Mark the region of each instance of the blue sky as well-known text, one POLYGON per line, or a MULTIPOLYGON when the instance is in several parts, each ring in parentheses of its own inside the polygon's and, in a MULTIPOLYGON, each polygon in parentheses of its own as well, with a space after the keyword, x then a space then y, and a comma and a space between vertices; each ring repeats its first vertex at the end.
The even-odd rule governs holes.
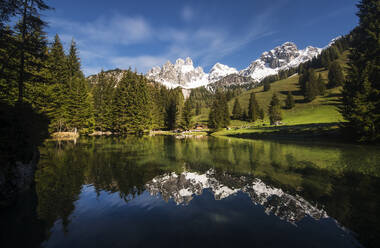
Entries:
POLYGON ((55 10, 43 13, 49 24, 47 31, 50 41, 57 32, 67 50, 72 38, 77 41, 83 69, 86 75, 95 74, 102 69, 126 68, 130 67, 144 73, 154 65, 160 65, 169 60, 173 62, 178 58, 190 56, 196 65, 203 66, 206 72, 217 62, 223 63, 241 70, 246 67, 263 52, 288 41, 294 41, 300 49, 309 45, 323 47, 333 38, 346 34, 357 25, 356 8, 357 0, 196 0, 192 1, 158 0, 153 1, 143 0, 126 1, 122 0, 65 0, 63 1, 47 1, 55 10))

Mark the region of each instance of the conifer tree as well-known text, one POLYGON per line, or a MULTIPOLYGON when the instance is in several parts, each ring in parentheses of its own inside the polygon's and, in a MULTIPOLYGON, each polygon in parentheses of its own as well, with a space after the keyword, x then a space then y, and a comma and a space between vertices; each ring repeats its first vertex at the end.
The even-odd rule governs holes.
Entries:
POLYGON ((307 75, 309 77, 305 80, 307 80, 305 83, 305 91, 304 96, 306 101, 309 102, 313 101, 319 93, 320 91, 319 86, 319 82, 316 74, 314 70, 315 69, 309 69, 309 71, 307 75))
POLYGON ((229 113, 227 101, 225 94, 220 90, 219 89, 216 93, 209 115, 209 119, 208 123, 209 127, 216 130, 228 126, 230 122, 230 118, 229 113))
POLYGON ((319 74, 317 81, 318 95, 322 95, 323 96, 325 94, 326 90, 326 86, 323 79, 321 74, 319 74))
POLYGON ((240 105, 239 100, 237 97, 234 102, 234 104, 232 114, 232 119, 237 120, 243 119, 242 118, 242 110, 240 105))
POLYGON ((343 86, 342 97, 342 106, 340 110, 343 116, 347 122, 343 125, 353 130, 349 133, 355 134, 355 138, 360 141, 378 141, 380 138, 380 62, 380 2, 377 0, 361 0, 358 6, 359 25, 352 34, 352 46, 351 53, 349 57, 349 68, 347 81, 343 86))
POLYGON ((151 124, 150 128, 155 130, 164 128, 165 116, 165 98, 162 97, 161 92, 161 88, 165 87, 158 84, 153 84, 155 85, 149 85, 149 89, 150 95, 149 93, 150 105, 151 124))
POLYGON ((269 109, 269 117, 271 125, 275 124, 277 122, 282 120, 281 106, 280 101, 277 96, 276 94, 273 94, 270 104, 269 109))
POLYGON ((200 103, 196 103, 196 115, 200 115, 201 113, 201 104, 200 103))
POLYGON ((55 35, 54 42, 49 50, 47 62, 47 77, 46 93, 44 97, 46 101, 45 111, 50 120, 50 132, 61 131, 65 131, 67 126, 68 117, 67 106, 67 94, 69 91, 69 84, 68 82, 69 78, 67 73, 66 58, 62 44, 58 35, 55 35))
POLYGON ((182 128, 186 130, 190 130, 192 127, 192 115, 193 117, 192 110, 191 101, 188 99, 187 99, 184 104, 184 107, 182 113, 182 128))
POLYGON ((255 122, 258 118, 258 112, 259 108, 258 104, 256 100, 255 94, 253 91, 250 95, 249 103, 248 108, 248 121, 251 122, 255 122))
POLYGON ((130 133, 142 133, 149 125, 150 121, 147 83, 145 78, 134 73, 129 69, 120 81, 115 93, 113 109, 114 130, 118 133, 122 135, 130 133))
POLYGON ((93 101, 87 85, 87 83, 83 77, 73 77, 70 81, 70 86, 68 94, 67 105, 68 119, 67 123, 69 130, 77 130, 83 133, 88 133, 92 132, 95 124, 95 121, 93 115, 93 101))
POLYGON ((328 88, 335 88, 335 87, 343 85, 343 83, 345 80, 344 76, 343 71, 338 61, 335 61, 331 63, 329 67, 328 78, 328 88))
POLYGON ((174 89, 169 91, 168 97, 168 101, 166 105, 166 115, 165 120, 166 126, 169 130, 173 130, 177 128, 180 124, 180 120, 183 102, 183 95, 181 89, 177 88, 179 89, 174 89))
POLYGON ((81 66, 75 41, 72 39, 69 53, 67 57, 67 64, 68 76, 72 78, 75 77, 84 77, 84 76, 81 70, 81 66))
POLYGON ((292 91, 288 91, 288 93, 287 97, 285 101, 285 108, 288 109, 292 109, 295 105, 294 97, 293 96, 291 92, 292 91))
POLYGON ((271 82, 267 81, 265 82, 264 83, 264 92, 269 91, 271 87, 270 83, 271 82))
POLYGON ((24 93, 24 87, 25 81, 30 80, 33 74, 25 72, 29 61, 27 56, 30 54, 36 57, 42 56, 45 54, 41 53, 46 45, 46 40, 42 39, 36 40, 32 39, 34 32, 42 32, 45 22, 40 19, 40 15, 39 11, 43 11, 51 8, 45 4, 43 0, 37 0, 31 1, 27 0, 23 0, 21 4, 17 5, 20 15, 20 21, 17 26, 18 36, 19 36, 18 43, 18 57, 19 61, 18 66, 18 101, 21 102, 23 101, 24 93))

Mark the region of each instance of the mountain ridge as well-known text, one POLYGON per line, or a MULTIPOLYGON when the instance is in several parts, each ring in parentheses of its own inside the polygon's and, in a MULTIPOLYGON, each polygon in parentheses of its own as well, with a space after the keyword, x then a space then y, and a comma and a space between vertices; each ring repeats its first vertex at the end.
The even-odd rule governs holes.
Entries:
POLYGON ((165 63, 162 67, 158 66, 154 67, 145 74, 147 78, 162 84, 170 88, 182 87, 180 88, 190 89, 213 84, 229 75, 236 74, 240 76, 252 78, 257 84, 266 77, 268 76, 277 74, 279 71, 297 67, 302 63, 312 60, 315 57, 321 54, 322 50, 332 45, 337 38, 334 38, 325 48, 320 48, 309 46, 303 49, 299 49, 294 42, 286 42, 281 45, 274 48, 272 50, 263 52, 259 58, 251 62, 249 66, 239 71, 235 68, 217 62, 211 69, 209 73, 205 73, 202 67, 199 66, 194 68, 193 63, 190 57, 184 59, 177 59, 174 65, 169 61, 165 63), (188 65, 185 70, 181 68, 183 64, 188 65))

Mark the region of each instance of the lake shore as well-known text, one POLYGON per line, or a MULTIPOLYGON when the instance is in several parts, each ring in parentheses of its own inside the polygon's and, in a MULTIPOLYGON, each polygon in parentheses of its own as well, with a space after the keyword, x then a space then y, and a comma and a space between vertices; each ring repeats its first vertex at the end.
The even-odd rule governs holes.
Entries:
POLYGON ((215 137, 222 137, 220 136, 229 137, 251 139, 268 140, 291 141, 321 141, 325 142, 348 143, 355 143, 342 133, 342 131, 339 126, 339 123, 319 123, 315 124, 284 125, 278 126, 256 127, 238 129, 222 130, 209 134, 215 137))

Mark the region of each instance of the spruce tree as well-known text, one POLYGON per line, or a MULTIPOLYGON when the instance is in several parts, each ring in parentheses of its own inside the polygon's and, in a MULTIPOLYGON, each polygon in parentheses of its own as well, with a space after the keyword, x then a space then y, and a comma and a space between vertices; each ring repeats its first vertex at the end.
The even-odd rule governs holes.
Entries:
POLYGON ((271 85, 269 81, 265 81, 267 82, 264 82, 264 92, 269 91, 271 87, 271 85))
POLYGON ((21 102, 23 101, 24 93, 24 84, 32 75, 26 72, 29 60, 28 59, 28 54, 31 54, 37 57, 45 55, 40 53, 41 49, 45 48, 46 42, 45 40, 32 40, 34 32, 42 32, 43 27, 45 26, 45 22, 40 18, 40 11, 47 10, 51 8, 45 4, 43 0, 37 0, 31 1, 27 0, 23 0, 21 4, 17 5, 20 15, 20 21, 17 25, 18 37, 19 35, 18 44, 18 57, 19 61, 18 66, 18 101, 21 102))
POLYGON ((234 104, 232 114, 232 119, 237 120, 243 119, 242 118, 242 110, 240 105, 239 100, 240 99, 236 98, 234 104))
POLYGON ((280 101, 277 96, 276 94, 273 94, 270 104, 269 109, 269 117, 271 125, 276 124, 277 122, 282 120, 281 106, 280 101))
POLYGON ((69 53, 67 57, 67 68, 69 77, 73 78, 74 77, 82 77, 84 76, 81 70, 81 66, 75 41, 72 39, 69 53))
POLYGON ((342 106, 340 110, 346 121, 343 125, 351 129, 351 134, 355 134, 355 138, 360 141, 378 141, 380 137, 380 51, 380 2, 377 0, 362 0, 358 5, 359 26, 354 31, 352 35, 352 46, 351 53, 349 57, 349 68, 347 81, 343 86, 342 97, 342 106))
POLYGON ((54 42, 49 50, 47 62, 47 76, 46 94, 43 96, 47 99, 44 112, 46 113, 50 120, 50 124, 49 128, 51 132, 57 132, 65 131, 67 127, 68 116, 67 107, 67 102, 69 89, 69 79, 67 71, 66 60, 66 56, 62 44, 58 35, 55 35, 54 42))
POLYGON ((202 107, 200 103, 196 103, 196 115, 200 115, 201 113, 201 107, 202 107))
POLYGON ((322 95, 323 96, 325 94, 326 90, 326 84, 325 84, 321 74, 319 74, 317 81, 318 95, 322 95))
POLYGON ((319 93, 320 92, 319 81, 315 72, 314 69, 309 69, 309 71, 307 74, 307 78, 305 84, 305 91, 304 96, 306 101, 309 102, 313 101, 319 93))
POLYGON ((343 71, 338 61, 335 61, 331 63, 329 67, 328 78, 328 88, 334 88, 343 85, 343 84, 345 80, 344 76, 343 71))
POLYGON ((116 90, 113 102, 113 113, 114 129, 118 134, 123 135, 130 133, 141 133, 149 127, 150 120, 148 91, 146 79, 142 75, 140 76, 133 72, 129 69, 124 75, 119 84, 116 90))
POLYGON ((287 97, 285 101, 285 108, 288 109, 292 109, 295 105, 295 101, 293 96, 291 92, 292 91, 288 91, 288 93, 287 97))
POLYGON ((228 126, 230 122, 230 119, 228 107, 226 95, 220 90, 218 90, 215 95, 215 97, 212 106, 210 110, 208 124, 209 128, 216 130, 228 126))
POLYGON ((192 110, 191 102, 188 98, 185 102, 184 107, 182 113, 182 128, 186 130, 190 130, 192 127, 192 115, 193 117, 192 110))
POLYGON ((75 77, 70 80, 70 86, 68 94, 67 105, 68 120, 67 124, 70 131, 76 130, 82 133, 88 133, 92 132, 94 128, 95 122, 93 115, 93 102, 92 95, 90 94, 86 80, 82 77, 75 77))
POLYGON ((173 89, 169 91, 167 99, 166 108, 165 126, 170 130, 174 130, 175 129, 181 124, 180 121, 181 114, 182 110, 183 100, 184 98, 182 92, 180 88, 176 89, 173 89))
POLYGON ((256 100, 255 94, 253 91, 250 95, 249 103, 248 108, 248 121, 251 122, 255 122, 258 118, 258 111, 259 109, 258 104, 256 100))

